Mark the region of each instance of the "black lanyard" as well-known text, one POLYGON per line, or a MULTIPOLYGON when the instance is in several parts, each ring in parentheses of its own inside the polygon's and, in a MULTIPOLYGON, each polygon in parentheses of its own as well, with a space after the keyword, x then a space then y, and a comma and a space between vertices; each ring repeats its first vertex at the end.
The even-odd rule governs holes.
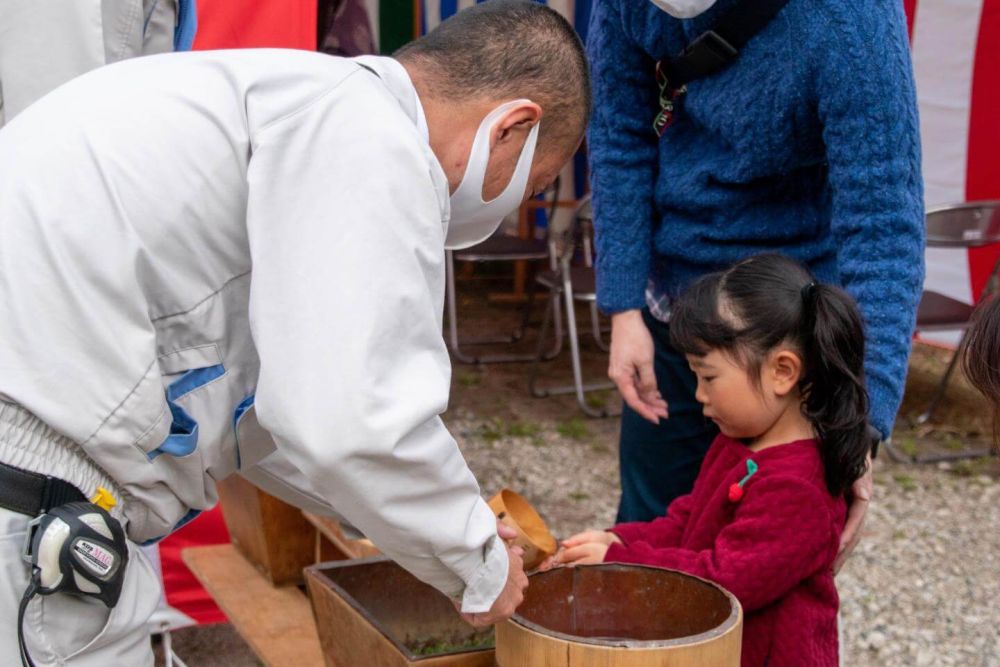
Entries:
POLYGON ((677 107, 690 82, 716 73, 724 69, 737 59, 739 52, 749 40, 767 25, 790 0, 743 0, 719 16, 709 30, 696 37, 678 56, 661 59, 656 66, 656 79, 659 90, 660 111, 654 121, 654 129, 660 137, 673 124, 677 107))

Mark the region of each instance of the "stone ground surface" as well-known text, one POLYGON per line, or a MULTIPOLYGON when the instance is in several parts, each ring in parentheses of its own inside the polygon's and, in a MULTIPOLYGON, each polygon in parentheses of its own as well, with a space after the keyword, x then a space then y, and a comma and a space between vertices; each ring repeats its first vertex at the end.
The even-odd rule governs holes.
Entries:
MULTIPOLYGON (((960 665, 974 667, 1000 667, 1000 627, 994 615, 1000 596, 1000 467, 991 457, 936 465, 894 461, 886 452, 875 464, 876 496, 865 527, 863 541, 838 578, 843 610, 845 666, 960 665)), ((606 526, 613 520, 618 493, 617 419, 584 419, 571 397, 531 399, 526 392, 527 364, 480 366, 455 365, 453 404, 445 417, 487 495, 507 486, 525 494, 547 519, 556 536, 564 536, 581 528, 606 526)), ((952 455, 982 447, 990 426, 983 401, 958 378, 929 428, 914 424, 946 362, 948 353, 918 344, 912 361, 905 402, 894 436, 895 450, 901 459, 939 454, 952 455)), ((257 665, 257 661, 227 625, 175 632, 174 646, 189 667, 257 665)), ((603 378, 605 357, 592 343, 584 346, 585 372, 591 380, 603 378)), ((558 382, 570 378, 567 353, 543 367, 543 377, 558 382)), ((486 318, 476 312, 462 331, 471 336, 486 318)), ((590 399, 614 406, 614 396, 608 391, 590 399)), ((517 314, 499 307, 502 322, 515 322, 517 314)), ((531 350, 531 340, 520 345, 531 350)))

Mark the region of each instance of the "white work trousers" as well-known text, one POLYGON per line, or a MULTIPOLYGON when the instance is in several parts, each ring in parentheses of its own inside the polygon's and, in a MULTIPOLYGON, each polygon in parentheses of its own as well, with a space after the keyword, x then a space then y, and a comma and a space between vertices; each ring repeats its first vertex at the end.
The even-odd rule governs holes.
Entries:
MULTIPOLYGON (((153 665, 154 661, 147 621, 157 607, 161 594, 157 575, 141 550, 129 541, 129 561, 119 603, 110 610, 96 599, 79 597, 63 593, 35 597, 28 607, 24 621, 24 631, 28 648, 36 667, 144 667, 153 665)), ((13 666, 20 665, 17 638, 18 606, 29 579, 29 565, 22 560, 21 551, 29 517, 0 508, 0 664, 13 666)))
POLYGON ((176 12, 176 0, 0 0, 0 127, 33 102, 60 85, 79 75, 103 65, 136 56, 172 51, 176 12))

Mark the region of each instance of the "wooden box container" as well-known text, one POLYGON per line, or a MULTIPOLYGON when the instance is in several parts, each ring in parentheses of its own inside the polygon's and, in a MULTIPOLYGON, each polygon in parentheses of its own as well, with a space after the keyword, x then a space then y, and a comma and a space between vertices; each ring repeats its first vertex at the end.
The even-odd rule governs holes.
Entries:
POLYGON ((556 569, 531 576, 525 600, 511 620, 496 625, 496 663, 501 667, 702 667, 739 667, 741 661, 742 609, 733 595, 713 583, 675 571, 649 567, 615 564, 556 569))
POLYGON ((340 523, 334 518, 319 516, 303 510, 302 513, 306 520, 315 527, 316 531, 313 563, 320 563, 329 561, 362 558, 376 556, 382 554, 369 539, 349 539, 343 534, 340 523))
POLYGON ((476 630, 464 622, 449 599, 431 587, 421 582, 390 560, 380 557, 319 564, 306 569, 306 580, 327 667, 404 667, 414 665, 422 667, 494 667, 491 631, 476 630))
POLYGON ((223 515, 233 544, 275 586, 294 584, 301 584, 303 580, 302 569, 315 562, 316 530, 303 516, 301 510, 262 491, 238 475, 232 475, 217 484, 223 515))

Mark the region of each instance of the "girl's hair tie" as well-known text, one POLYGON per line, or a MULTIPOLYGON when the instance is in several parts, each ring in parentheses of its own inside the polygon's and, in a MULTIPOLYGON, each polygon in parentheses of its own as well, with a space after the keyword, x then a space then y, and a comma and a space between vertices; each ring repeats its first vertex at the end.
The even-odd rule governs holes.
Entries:
POLYGON ((806 305, 811 305, 811 304, 815 298, 817 291, 817 284, 815 281, 811 281, 801 288, 801 294, 803 301, 806 305))
POLYGON ((802 287, 800 292, 802 300, 802 325, 807 333, 807 337, 811 335, 811 332, 815 324, 816 312, 816 303, 819 290, 816 281, 811 281, 802 287))

